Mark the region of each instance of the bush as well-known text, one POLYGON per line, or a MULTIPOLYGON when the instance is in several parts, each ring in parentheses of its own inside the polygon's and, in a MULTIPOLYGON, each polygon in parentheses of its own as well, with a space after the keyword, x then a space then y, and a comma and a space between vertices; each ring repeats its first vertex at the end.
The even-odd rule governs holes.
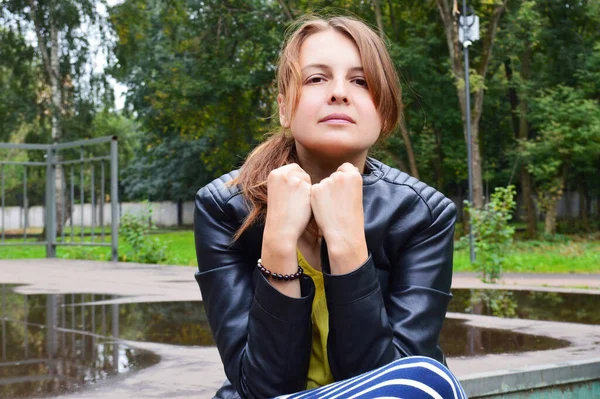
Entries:
MULTIPOLYGON (((483 282, 496 282, 500 277, 506 256, 513 239, 515 228, 509 224, 515 205, 515 187, 511 185, 505 188, 501 187, 496 188, 489 203, 485 205, 483 209, 474 209, 469 202, 465 201, 466 210, 471 220, 474 246, 476 258, 474 265, 483 282)), ((468 236, 461 239, 468 241, 468 236)))
POLYGON ((166 245, 161 243, 159 239, 150 237, 150 231, 157 228, 151 223, 152 210, 148 202, 144 202, 144 211, 141 215, 125 214, 121 217, 120 226, 120 234, 131 247, 131 250, 124 254, 119 256, 120 261, 130 262, 147 263, 155 264, 165 262, 167 258, 166 253, 166 245))

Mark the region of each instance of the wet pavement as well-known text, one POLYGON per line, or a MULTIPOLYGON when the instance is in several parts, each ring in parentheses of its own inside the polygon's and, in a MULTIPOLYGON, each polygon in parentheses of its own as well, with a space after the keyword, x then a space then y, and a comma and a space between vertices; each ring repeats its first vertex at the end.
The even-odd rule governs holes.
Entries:
POLYGON ((449 305, 448 312, 471 313, 504 317, 516 317, 531 320, 557 321, 600 325, 600 295, 587 293, 557 292, 501 289, 452 289, 453 298, 449 305))
MULTIPOLYGON (((210 397, 225 378, 202 310, 200 294, 193 277, 194 268, 59 260, 29 260, 25 261, 0 261, 0 283, 24 284, 9 289, 12 313, 2 313, 3 328, 12 333, 3 335, 7 348, 0 363, 0 397, 6 397, 2 389, 8 387, 23 397, 41 396, 43 391, 60 394, 66 390, 76 390, 76 397, 86 398, 155 397, 210 397), (52 380, 18 385, 5 383, 18 378, 40 379, 49 374, 54 376, 52 380), (63 360, 51 355, 54 362, 25 363, 47 357, 48 353, 63 354, 63 360), (61 370, 60 379, 53 370, 61 370)), ((600 357, 600 326, 571 323, 500 318, 461 312, 470 307, 471 290, 457 290, 442 335, 442 345, 449 358, 450 368, 460 377, 479 372, 600 357)), ((594 323, 596 313, 565 295, 549 295, 558 292, 581 292, 594 295, 588 302, 593 303, 599 293, 600 280, 593 274, 587 285, 599 283, 590 290, 575 288, 583 277, 564 278, 562 288, 532 286, 526 276, 521 279, 534 288, 534 293, 512 293, 516 306, 507 305, 506 309, 516 308, 518 316, 550 320, 572 316, 580 323, 594 323), (571 310, 564 315, 546 311, 570 302, 571 310)), ((452 286, 464 288, 478 288, 480 284, 467 284, 472 277, 458 274, 452 286)), ((490 313, 484 304, 467 310, 490 313)), ((550 279, 554 285, 558 279, 550 279)))

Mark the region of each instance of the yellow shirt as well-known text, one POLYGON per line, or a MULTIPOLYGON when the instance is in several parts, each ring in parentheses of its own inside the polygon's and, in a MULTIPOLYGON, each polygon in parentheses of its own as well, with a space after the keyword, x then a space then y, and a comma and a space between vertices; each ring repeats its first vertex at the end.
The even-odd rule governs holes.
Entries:
POLYGON ((323 274, 310 266, 298 249, 298 264, 304 269, 304 273, 312 278, 315 286, 315 294, 312 306, 312 312, 311 316, 312 322, 312 344, 307 383, 307 389, 319 387, 332 383, 334 380, 329 365, 327 351, 327 341, 329 329, 328 321, 329 317, 324 288, 323 274))

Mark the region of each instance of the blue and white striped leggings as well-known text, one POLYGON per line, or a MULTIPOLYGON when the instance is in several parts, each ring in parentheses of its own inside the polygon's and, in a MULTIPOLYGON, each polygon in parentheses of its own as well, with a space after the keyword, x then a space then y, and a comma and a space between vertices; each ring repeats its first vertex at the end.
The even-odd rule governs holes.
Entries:
POLYGON ((399 359, 385 366, 347 380, 339 381, 319 388, 278 397, 277 399, 332 399, 336 398, 343 399, 389 399, 393 398, 412 399, 466 399, 467 397, 457 379, 444 365, 430 358, 418 356, 399 359))

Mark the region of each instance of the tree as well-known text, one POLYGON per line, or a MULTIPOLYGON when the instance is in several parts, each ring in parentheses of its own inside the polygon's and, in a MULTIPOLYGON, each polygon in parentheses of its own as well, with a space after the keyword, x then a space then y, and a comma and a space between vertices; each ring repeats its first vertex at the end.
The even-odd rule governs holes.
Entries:
POLYGON ((484 27, 481 56, 475 66, 475 71, 471 75, 471 88, 474 93, 473 110, 470 121, 466 121, 466 97, 464 91, 464 67, 461 52, 461 45, 458 38, 457 0, 450 6, 449 0, 436 0, 444 27, 453 75, 457 82, 456 86, 458 95, 466 139, 466 130, 467 122, 471 124, 472 167, 473 171, 473 206, 477 209, 481 209, 483 205, 483 197, 482 160, 479 138, 479 125, 483 110, 483 103, 486 77, 492 55, 492 51, 500 19, 506 8, 508 0, 495 0, 481 1, 482 10, 487 12, 487 16, 480 19, 489 21, 484 27))
POLYGON ((569 167, 577 163, 581 167, 593 168, 598 162, 600 151, 600 105, 596 100, 585 99, 579 90, 566 86, 559 86, 555 88, 547 89, 531 102, 531 117, 537 128, 538 134, 535 139, 521 141, 523 156, 528 159, 527 167, 534 177, 538 192, 538 199, 541 208, 545 213, 545 234, 552 234, 556 233, 556 224, 557 204, 562 196, 569 167))
MULTIPOLYGON (((96 10, 97 3, 92 0, 85 0, 74 2, 67 0, 6 0, 0 6, 2 19, 9 28, 21 33, 29 29, 36 37, 36 51, 44 78, 42 84, 48 88, 50 100, 43 105, 51 118, 51 132, 48 138, 43 130, 32 131, 26 140, 30 142, 46 143, 55 142, 74 137, 72 133, 65 134, 65 127, 73 128, 85 123, 89 127, 94 117, 88 117, 94 113, 98 98, 105 104, 113 99, 105 79, 86 70, 89 65, 90 49, 88 38, 89 30, 102 25, 97 23, 100 18, 96 10)), ((71 210, 68 203, 64 208, 67 215, 62 215, 64 193, 66 186, 65 177, 61 168, 56 168, 57 233, 62 231, 62 220, 66 220, 71 210)))

